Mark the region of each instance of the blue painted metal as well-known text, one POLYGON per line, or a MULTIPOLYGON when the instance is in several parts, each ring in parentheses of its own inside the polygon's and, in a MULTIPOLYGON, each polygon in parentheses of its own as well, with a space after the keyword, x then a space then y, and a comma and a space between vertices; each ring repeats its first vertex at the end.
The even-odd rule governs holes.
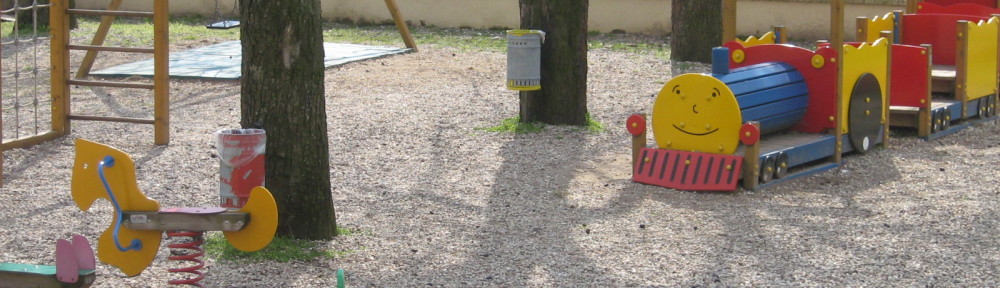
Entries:
POLYGON ((730 70, 729 67, 729 49, 725 47, 716 47, 712 49, 712 75, 720 75, 729 74, 730 70))

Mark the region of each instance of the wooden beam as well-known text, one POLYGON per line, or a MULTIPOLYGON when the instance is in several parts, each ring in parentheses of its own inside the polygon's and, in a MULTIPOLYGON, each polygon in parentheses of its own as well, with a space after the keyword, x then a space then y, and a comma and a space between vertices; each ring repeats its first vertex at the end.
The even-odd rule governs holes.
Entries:
MULTIPOLYGON (((760 164, 761 145, 760 141, 756 141, 753 145, 745 145, 744 149, 743 174, 743 188, 746 190, 756 190, 760 184, 760 171, 761 169, 760 164)), ((747 123, 756 127, 758 132, 760 127, 759 122, 753 121, 747 123)))
POLYGON ((892 69, 893 61, 892 63, 893 38, 894 36, 892 31, 883 31, 880 35, 887 39, 887 51, 886 76, 885 76, 887 83, 884 83, 886 93, 882 98, 883 135, 882 142, 882 148, 889 148, 889 141, 890 137, 889 133, 891 116, 890 113, 890 109, 891 89, 892 69))
MULTIPOLYGON (((91 46, 102 46, 108 34, 110 27, 116 17, 108 15, 109 16, 102 16, 100 24, 94 37, 91 42, 91 46)), ((98 50, 88 50, 81 63, 75 78, 79 79, 88 76, 98 53, 98 50)), ((106 9, 109 11, 119 10, 122 0, 112 0, 106 9)))
POLYGON ((737 5, 736 0, 722 0, 722 25, 723 27, 721 43, 723 44, 727 42, 734 41, 736 38, 736 27, 737 9, 737 5))
POLYGON ((773 33, 774 31, 776 37, 775 40, 776 44, 784 44, 788 43, 787 28, 784 26, 774 26, 773 29, 773 33))
POLYGON ((169 97, 169 17, 169 0, 154 0, 154 15, 153 19, 154 29, 154 77, 153 81, 154 87, 154 143, 157 145, 165 145, 169 143, 169 126, 170 122, 169 107, 170 102, 169 97))
POLYGON ((69 41, 69 15, 65 13, 68 7, 67 0, 52 0, 50 10, 50 32, 51 36, 50 43, 50 50, 51 72, 50 76, 51 90, 51 109, 52 113, 51 126, 53 131, 60 135, 68 134, 70 131, 69 119, 66 117, 70 111, 69 90, 69 84, 66 82, 69 78, 69 54, 67 48, 69 41))
POLYGON ((836 52, 837 77, 836 81, 835 122, 834 134, 836 138, 835 152, 831 160, 838 164, 842 161, 843 141, 842 137, 843 133, 843 112, 845 107, 843 107, 843 85, 844 81, 843 76, 843 57, 844 15, 844 5, 843 0, 831 0, 831 31, 830 40, 831 46, 836 52))
MULTIPOLYGON (((918 2, 922 2, 919 0, 907 0, 906 5, 906 10, 905 10, 907 14, 912 14, 916 13, 918 2)), ((1000 2, 1000 0, 997 1, 1000 2)))
MULTIPOLYGON (((918 136, 928 138, 931 134, 931 125, 933 125, 931 116, 932 102, 932 81, 927 81, 926 87, 927 91, 926 95, 922 95, 923 101, 918 113, 918 136)), ((931 44, 921 44, 920 46, 926 48, 926 54, 929 59, 933 53, 931 44)), ((933 68, 933 63, 928 60, 927 74, 926 79, 932 79, 931 76, 933 68)))
POLYGON ((418 51, 417 47, 412 37, 407 25, 400 12, 396 4, 395 0, 385 0, 385 3, 402 37, 406 47, 411 49, 415 52, 418 51))

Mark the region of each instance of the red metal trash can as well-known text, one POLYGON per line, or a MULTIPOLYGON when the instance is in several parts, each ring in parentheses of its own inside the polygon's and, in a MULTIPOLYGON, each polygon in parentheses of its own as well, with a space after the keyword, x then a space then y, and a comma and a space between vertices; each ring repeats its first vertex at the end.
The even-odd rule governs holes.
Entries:
POLYGON ((250 192, 255 186, 264 186, 265 170, 264 164, 266 141, 266 132, 261 129, 224 129, 215 133, 220 162, 220 207, 239 208, 244 206, 249 197, 250 192))

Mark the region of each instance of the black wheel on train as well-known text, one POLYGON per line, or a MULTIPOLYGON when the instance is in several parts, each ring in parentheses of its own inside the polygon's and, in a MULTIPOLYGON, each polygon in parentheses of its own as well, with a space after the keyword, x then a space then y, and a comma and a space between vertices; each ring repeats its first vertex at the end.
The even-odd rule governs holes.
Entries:
POLYGON ((989 117, 989 100, 993 97, 991 96, 989 97, 984 97, 977 100, 978 111, 977 115, 979 119, 984 119, 989 117))
POLYGON ((772 180, 775 173, 775 164, 776 160, 774 156, 768 156, 761 162, 760 167, 760 172, 759 179, 762 184, 768 182, 772 180))
POLYGON ((942 110, 934 110, 931 115, 931 133, 936 133, 940 131, 941 131, 942 120, 941 119, 943 115, 942 110))
POLYGON ((862 153, 866 153, 873 148, 882 128, 883 111, 882 102, 883 96, 880 84, 875 76, 867 72, 859 78, 855 83, 848 108, 848 138, 855 151, 862 153))
POLYGON ((945 108, 942 113, 941 120, 942 124, 941 125, 941 129, 942 131, 947 130, 950 128, 951 120, 951 109, 949 108, 945 108))
POLYGON ((775 167, 774 177, 778 179, 784 178, 787 174, 789 169, 789 161, 788 156, 785 152, 780 152, 776 158, 775 167))
POLYGON ((993 116, 997 116, 997 109, 998 104, 997 102, 1000 97, 1000 95, 994 95, 991 97, 989 97, 988 104, 988 116, 993 117, 993 116))

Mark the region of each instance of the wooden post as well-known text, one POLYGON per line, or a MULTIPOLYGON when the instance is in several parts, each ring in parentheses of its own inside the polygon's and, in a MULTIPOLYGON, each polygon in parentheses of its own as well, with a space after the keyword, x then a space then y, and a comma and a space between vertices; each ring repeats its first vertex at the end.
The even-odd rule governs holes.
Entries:
POLYGON ((723 44, 727 42, 734 41, 736 38, 736 29, 737 7, 736 0, 722 0, 722 26, 723 26, 721 43, 723 44))
POLYGON ((869 42, 868 35, 869 31, 868 23, 869 19, 866 17, 856 17, 856 30, 855 41, 862 42, 869 42))
POLYGON ((889 148, 890 113, 890 109, 891 86, 893 58, 892 56, 893 42, 893 33, 890 31, 884 31, 879 34, 887 40, 887 61, 886 81, 885 94, 882 98, 882 113, 883 129, 882 148, 889 148))
POLYGON ((775 34, 775 43, 778 44, 783 44, 788 43, 787 28, 784 26, 775 26, 773 27, 773 31, 775 34))
POLYGON ((843 0, 831 0, 831 31, 830 40, 831 46, 836 52, 837 77, 836 82, 835 121, 835 128, 834 134, 836 138, 835 152, 832 158, 833 163, 841 163, 842 154, 843 117, 842 115, 844 110, 843 99, 843 85, 844 81, 843 76, 843 47, 844 5, 843 0))
MULTIPOLYGON (((916 13, 918 5, 918 2, 922 2, 919 0, 907 0, 906 5, 906 13, 908 14, 912 14, 916 13)), ((1000 2, 1000 0, 997 1, 1000 2)))
POLYGON ((51 95, 52 119, 51 124, 53 132, 58 135, 67 135, 70 131, 69 119, 70 103, 68 100, 69 86, 67 81, 69 78, 69 55, 67 46, 69 42, 68 20, 69 16, 66 12, 68 5, 67 0, 52 0, 50 10, 50 30, 51 38, 50 43, 51 49, 50 53, 51 69, 50 81, 51 85, 51 95))
MULTIPOLYGON (((3 123, 3 110, 5 109, 0 109, 0 187, 4 186, 3 185, 3 162, 4 157, 3 156, 5 148, 2 146, 3 140, 3 135, 2 131, 3 123)), ((0 55, 2 55, 3 48, 3 44, 0 42, 0 55)), ((0 85, 0 95, 3 95, 2 91, 3 85, 0 85)), ((0 56, 0 67, 3 67, 2 58, 0 56)), ((2 107, 2 97, 0 97, 0 107, 2 107)), ((0 80, 2 80, 2 76, 0 76, 0 80)))
MULTIPOLYGON (((102 16, 100 24, 94 37, 91 42, 91 45, 96 46, 101 46, 106 38, 110 28, 116 16, 107 15, 109 16, 102 16)), ((97 50, 88 50, 82 61, 75 77, 75 78, 80 79, 89 75, 98 52, 97 50)), ((112 0, 106 9, 109 11, 119 10, 122 0, 112 0)))
MULTIPOLYGON (((961 113, 961 117, 965 117, 967 112, 968 103, 970 96, 968 90, 968 70, 969 62, 974 60, 969 58, 968 50, 970 46, 968 34, 970 30, 970 21, 959 20, 957 27, 958 42, 956 49, 956 75, 954 91, 955 98, 962 103, 961 113)), ((941 121, 947 121, 945 116, 941 121)))
POLYGON ((157 145, 165 145, 169 143, 169 125, 170 121, 169 108, 169 15, 169 0, 154 0, 154 14, 153 18, 154 30, 154 104, 154 143, 157 145))
MULTIPOLYGON (((926 95, 922 95, 921 106, 918 113, 918 136, 923 137, 929 137, 931 133, 931 125, 933 125, 932 121, 931 112, 932 105, 931 104, 932 86, 930 82, 933 65, 930 60, 928 60, 927 75, 927 80, 926 95)), ((932 54, 932 45, 928 44, 921 44, 920 46, 926 48, 926 57, 930 58, 932 54)))
MULTIPOLYGON (((643 129, 643 130, 640 134, 632 136, 632 164, 631 168, 635 171, 635 165, 641 160, 640 157, 641 149, 647 147, 647 129, 643 129)), ((637 114, 641 116, 643 122, 645 123, 646 119, 646 115, 644 114, 637 114)), ((642 126, 646 126, 643 123, 642 126)))
POLYGON ((414 52, 418 51, 417 47, 411 35, 407 25, 404 20, 396 4, 395 0, 385 0, 385 2, 401 35, 407 48, 411 48, 414 52))
MULTIPOLYGON (((760 141, 756 141, 754 144, 745 146, 744 152, 743 171, 743 186, 745 190, 756 190, 759 185, 760 167, 760 151, 761 153, 760 141)), ((747 123, 754 126, 759 130, 760 126, 759 122, 752 121, 747 123)))

